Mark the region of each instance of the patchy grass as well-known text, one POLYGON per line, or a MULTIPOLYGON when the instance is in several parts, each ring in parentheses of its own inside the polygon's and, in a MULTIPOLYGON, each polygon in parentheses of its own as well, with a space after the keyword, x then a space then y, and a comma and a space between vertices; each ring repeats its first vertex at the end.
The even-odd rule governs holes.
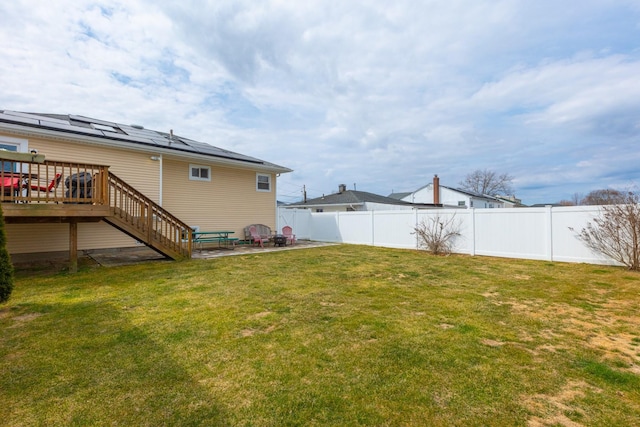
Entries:
POLYGON ((172 263, 155 263, 104 269, 88 269, 74 275, 19 275, 11 301, 0 308, 0 424, 15 426, 52 425, 232 425, 237 426, 330 425, 527 425, 531 426, 636 425, 640 419, 640 276, 621 268, 459 256, 433 257, 422 252, 357 246, 339 246, 172 263))

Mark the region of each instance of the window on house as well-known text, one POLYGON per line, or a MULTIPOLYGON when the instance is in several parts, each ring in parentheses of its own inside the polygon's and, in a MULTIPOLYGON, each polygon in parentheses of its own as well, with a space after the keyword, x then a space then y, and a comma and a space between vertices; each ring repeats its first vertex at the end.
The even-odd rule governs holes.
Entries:
POLYGON ((257 174, 256 177, 256 191, 270 192, 271 190, 271 175, 263 174, 257 174))
POLYGON ((474 207, 474 203, 472 199, 470 202, 470 207, 474 207))
POLYGON ((190 171, 189 179, 199 181, 211 181, 211 169, 209 166, 193 165, 189 165, 190 171))
POLYGON ((323 212, 323 209, 322 208, 318 208, 314 211, 319 212, 323 212))
POLYGON ((461 207, 465 206, 466 205, 465 201, 458 201, 458 206, 461 207))
MULTIPOLYGON (((28 152, 28 141, 26 140, 8 137, 0 137, 0 149, 8 151, 19 152, 28 152)), ((6 172, 16 172, 17 167, 17 163, 9 161, 2 161, 2 169, 6 172)))

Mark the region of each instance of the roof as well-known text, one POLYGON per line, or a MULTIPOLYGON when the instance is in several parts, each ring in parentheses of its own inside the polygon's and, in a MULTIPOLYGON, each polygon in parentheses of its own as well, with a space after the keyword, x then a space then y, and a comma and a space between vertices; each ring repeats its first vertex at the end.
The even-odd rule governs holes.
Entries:
POLYGON ((502 202, 512 204, 516 207, 527 207, 527 205, 523 204, 520 199, 516 199, 515 196, 496 196, 494 197, 502 202))
POLYGON ((388 197, 393 199, 400 200, 412 194, 412 192, 401 192, 399 193, 391 193, 388 197))
POLYGON ((180 153, 201 156, 272 169, 279 172, 292 172, 290 169, 252 157, 237 153, 183 137, 174 134, 147 129, 138 125, 126 125, 108 121, 75 115, 62 115, 58 114, 18 112, 6 110, 0 110, 0 127, 4 124, 15 126, 71 135, 76 135, 103 140, 105 143, 124 144, 133 147, 144 148, 161 151, 168 153, 180 153))
POLYGON ((441 185, 441 187, 447 188, 448 189, 454 191, 473 197, 477 198, 481 198, 490 200, 499 201, 496 197, 471 191, 469 190, 465 190, 458 188, 453 188, 441 185))
MULTIPOLYGON (((471 191, 458 188, 455 188, 439 184, 439 188, 445 188, 449 190, 457 192, 471 197, 478 198, 487 199, 485 200, 501 201, 497 198, 489 195, 478 193, 471 191)), ((433 185, 432 182, 421 187, 414 192, 404 193, 394 193, 399 195, 401 194, 405 195, 403 197, 410 195, 433 185)), ((394 195, 392 194, 390 197, 394 195)))
POLYGON ((412 206, 419 206, 425 204, 415 204, 398 200, 393 198, 382 196, 372 193, 362 191, 350 190, 345 191, 307 200, 306 202, 302 201, 288 205, 290 207, 303 206, 330 205, 360 205, 368 202, 386 204, 412 206))

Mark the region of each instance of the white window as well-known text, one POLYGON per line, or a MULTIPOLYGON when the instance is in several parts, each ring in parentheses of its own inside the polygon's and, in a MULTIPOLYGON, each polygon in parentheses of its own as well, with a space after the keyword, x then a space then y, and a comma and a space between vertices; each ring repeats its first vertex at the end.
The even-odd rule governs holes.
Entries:
POLYGON ((458 201, 458 206, 461 207, 466 206, 466 205, 465 201, 458 201))
MULTIPOLYGON (((28 152, 28 141, 23 139, 0 136, 0 148, 7 151, 22 152, 28 152)), ((2 166, 5 172, 16 172, 17 164, 13 162, 5 161, 2 166)))
POLYGON ((270 192, 271 190, 271 175, 263 174, 257 174, 256 177, 256 190, 259 191, 266 192, 270 192))
POLYGON ((205 166, 190 164, 189 167, 190 171, 189 178, 190 180, 203 181, 211 181, 211 169, 209 166, 205 166))

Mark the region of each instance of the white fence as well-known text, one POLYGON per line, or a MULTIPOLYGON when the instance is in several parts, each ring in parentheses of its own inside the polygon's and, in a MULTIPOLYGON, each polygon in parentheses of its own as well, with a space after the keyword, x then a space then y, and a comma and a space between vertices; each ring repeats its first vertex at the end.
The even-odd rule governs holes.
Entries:
POLYGON ((379 211, 314 213, 309 210, 278 208, 278 229, 290 224, 298 239, 412 249, 418 249, 418 241, 413 229, 429 217, 438 215, 442 218, 455 216, 454 221, 460 224, 461 236, 456 239, 454 253, 528 259, 615 265, 614 261, 589 250, 575 235, 599 212, 600 207, 594 206, 564 207, 547 207, 537 208, 487 209, 379 211))

